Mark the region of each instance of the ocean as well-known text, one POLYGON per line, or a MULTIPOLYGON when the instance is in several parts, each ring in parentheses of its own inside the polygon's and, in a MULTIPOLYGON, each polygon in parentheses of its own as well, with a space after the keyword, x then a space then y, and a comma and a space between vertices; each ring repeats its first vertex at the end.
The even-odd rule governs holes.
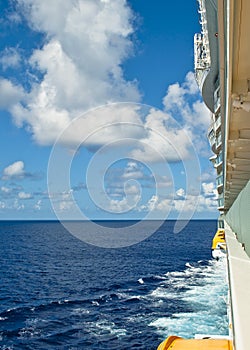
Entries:
MULTIPOLYGON (((228 334, 226 268, 225 261, 216 261, 211 259, 211 241, 216 230, 216 221, 192 221, 178 234, 173 233, 174 221, 166 221, 155 233, 145 240, 133 246, 121 248, 101 248, 84 243, 73 236, 58 222, 0 222, 0 229, 0 287, 0 350, 12 349, 43 350, 110 349, 122 350, 135 349, 156 350, 160 342, 169 335, 173 334, 192 338, 196 334, 228 334)), ((122 223, 111 221, 104 224, 114 228, 122 223)))

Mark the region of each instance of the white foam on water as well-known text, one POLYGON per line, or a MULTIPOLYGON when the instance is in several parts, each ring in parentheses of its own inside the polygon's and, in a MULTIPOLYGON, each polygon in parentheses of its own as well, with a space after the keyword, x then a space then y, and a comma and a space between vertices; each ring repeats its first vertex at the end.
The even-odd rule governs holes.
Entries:
POLYGON ((19 337, 24 339, 36 337, 40 336, 41 333, 39 329, 38 328, 40 321, 38 318, 31 318, 33 319, 28 319, 25 321, 26 325, 24 328, 20 329, 20 330, 18 333, 19 337))
MULTIPOLYGON (((130 297, 130 294, 125 292, 117 292, 116 294, 119 300, 120 299, 125 299, 130 297)), ((127 291, 130 292, 130 290, 127 291)))
POLYGON ((136 295, 124 292, 117 292, 116 294, 119 300, 128 301, 137 299, 139 300, 144 299, 144 296, 140 295, 136 295))
POLYGON ((193 267, 191 263, 186 263, 186 269, 183 271, 170 272, 166 274, 167 278, 165 285, 161 285, 148 296, 152 298, 168 299, 184 305, 182 312, 174 313, 169 317, 160 317, 150 322, 149 326, 155 327, 158 333, 166 337, 173 334, 184 337, 189 338, 193 337, 197 334, 209 334, 228 335, 228 322, 226 314, 227 309, 226 300, 228 291, 226 277, 227 277, 226 264, 226 259, 218 261, 212 260, 205 266, 201 261, 193 267))
POLYGON ((90 313, 90 311, 84 308, 81 308, 79 307, 74 309, 71 311, 72 316, 73 315, 85 315, 90 313))
POLYGON ((100 305, 98 301, 92 301, 91 304, 96 306, 100 306, 100 305))
POLYGON ((114 322, 109 321, 109 320, 104 319, 96 322, 88 322, 88 330, 93 334, 97 335, 98 337, 102 335, 108 335, 106 334, 114 335, 118 337, 125 336, 127 333, 126 329, 117 327, 114 322))
POLYGON ((140 284, 144 284, 144 282, 142 278, 139 278, 138 281, 140 284))

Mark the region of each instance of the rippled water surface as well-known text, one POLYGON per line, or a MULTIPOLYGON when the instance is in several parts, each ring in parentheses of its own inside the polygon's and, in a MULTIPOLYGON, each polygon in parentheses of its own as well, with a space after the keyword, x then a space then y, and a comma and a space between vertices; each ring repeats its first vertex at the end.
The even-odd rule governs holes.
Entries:
MULTIPOLYGON (((0 349, 117 349, 156 349, 159 343, 170 334, 192 337, 195 333, 227 334, 225 263, 213 261, 210 254, 211 240, 216 229, 216 221, 191 221, 181 233, 173 234, 174 221, 166 221, 160 229, 148 239, 134 246, 117 249, 100 248, 88 245, 72 236, 58 222, 1 222, 0 227, 0 271, 1 284, 0 297, 0 349)), ((116 222, 109 222, 110 226, 121 225, 116 222)))

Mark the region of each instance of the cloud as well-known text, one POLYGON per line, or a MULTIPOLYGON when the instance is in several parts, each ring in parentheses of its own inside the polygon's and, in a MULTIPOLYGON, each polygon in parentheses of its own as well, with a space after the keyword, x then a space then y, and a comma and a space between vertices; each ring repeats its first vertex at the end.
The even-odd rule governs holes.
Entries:
MULTIPOLYGON (((56 208, 57 211, 63 212, 70 211, 72 208, 74 204, 74 199, 73 194, 74 190, 72 189, 68 190, 70 191, 65 191, 53 193, 45 194, 44 192, 45 196, 43 198, 45 199, 50 198, 48 199, 53 200, 53 203, 56 208)), ((38 201, 37 204, 38 207, 40 207, 42 202, 38 201)))
POLYGON ((148 174, 148 170, 140 163, 129 159, 123 167, 110 167, 105 175, 105 188, 107 195, 111 198, 115 197, 124 198, 131 195, 140 195, 143 188, 155 187, 155 182, 152 174, 148 174))
POLYGON ((13 205, 13 207, 12 208, 19 211, 20 210, 24 210, 25 208, 24 204, 20 204, 18 200, 19 199, 15 199, 13 205))
POLYGON ((143 172, 140 166, 136 162, 131 161, 129 162, 128 162, 126 167, 125 167, 123 175, 122 173, 122 178, 126 180, 133 179, 142 179, 144 176, 143 172))
POLYGON ((23 200, 30 199, 32 198, 32 195, 29 193, 23 192, 24 191, 18 193, 19 200, 20 199, 25 199, 23 200))
POLYGON ((137 189, 137 193, 127 193, 128 195, 120 200, 112 199, 110 199, 109 203, 105 204, 104 209, 109 212, 114 213, 125 213, 130 211, 131 210, 136 208, 137 204, 141 198, 140 194, 138 194, 138 190, 137 189))
MULTIPOLYGON (((19 160, 11 164, 5 168, 4 169, 2 173, 3 174, 1 178, 3 180, 21 180, 27 178, 28 178, 35 181, 35 180, 39 180, 43 177, 42 173, 32 173, 28 172, 25 170, 25 166, 23 161, 19 160)), ((16 191, 18 188, 19 187, 16 187, 16 191)))
MULTIPOLYGON (((16 183, 12 182, 9 185, 9 187, 3 186, 1 186, 0 190, 0 194, 1 198, 7 199, 5 200, 12 199, 18 197, 18 193, 23 191, 23 190, 22 186, 17 186, 16 183)), ((17 177, 6 177, 2 176, 1 180, 14 180, 20 179, 17 177)))
POLYGON ((176 191, 176 195, 179 197, 185 197, 185 190, 182 188, 181 188, 176 191))
POLYGON ((5 209, 6 205, 3 201, 0 201, 0 209, 5 209))
POLYGON ((4 186, 2 186, 1 189, 2 192, 6 194, 11 192, 13 190, 4 186))
POLYGON ((21 61, 21 56, 16 48, 11 47, 7 47, 1 52, 0 63, 2 66, 3 70, 5 70, 9 68, 16 68, 20 65, 21 61))
MULTIPOLYGON (((185 80, 182 84, 178 83, 173 84, 168 87, 166 95, 163 99, 164 111, 161 111, 154 108, 137 107, 127 106, 123 106, 127 111, 126 115, 129 116, 128 122, 141 124, 141 133, 138 133, 136 140, 140 142, 135 144, 128 156, 142 162, 176 162, 188 160, 194 156, 194 152, 204 155, 207 151, 207 141, 205 137, 210 120, 210 115, 206 107, 202 102, 193 73, 189 72, 186 76, 185 80)), ((115 110, 119 111, 119 105, 110 110, 109 117, 114 122, 119 122, 124 120, 116 116, 120 115, 115 110)), ((105 116, 108 113, 104 112, 103 118, 98 118, 107 122, 105 116)), ((113 135, 118 133, 111 132, 109 141, 113 135)))
POLYGON ((25 174, 24 169, 24 162, 22 161, 17 161, 3 169, 3 175, 2 179, 7 180, 5 179, 16 178, 22 178, 24 175, 25 174))
MULTIPOLYGON (((137 105, 121 104, 117 106, 110 104, 114 101, 140 101, 141 96, 136 82, 124 79, 123 63, 133 52, 132 40, 134 15, 125 0, 108 1, 100 0, 59 0, 50 2, 37 0, 17 0, 19 10, 26 18, 31 29, 44 35, 43 40, 25 61, 30 74, 26 85, 14 85, 11 81, 4 80, 5 85, 9 87, 9 102, 4 105, 12 114, 16 124, 28 128, 37 144, 46 145, 54 143, 60 132, 79 116, 83 116, 79 124, 75 123, 64 135, 63 142, 71 146, 86 139, 85 146, 93 152, 103 145, 118 139, 132 138, 135 142, 128 150, 127 156, 147 163, 166 162, 178 162, 193 157, 192 142, 196 145, 198 151, 204 149, 200 134, 207 124, 206 112, 199 96, 197 86, 192 74, 188 73, 184 82, 170 85, 163 100, 165 110, 161 112, 151 107, 143 116, 141 107, 137 105), (92 108, 107 103, 105 108, 85 112, 92 108), (30 90, 24 90, 28 86, 30 90)), ((122 182, 117 179, 116 188, 110 189, 109 196, 120 197, 118 201, 112 202, 111 206, 123 209, 128 207, 122 182)), ((120 180, 136 179, 146 181, 142 170, 132 167, 127 169, 121 175, 120 180)), ((70 206, 68 198, 58 198, 61 204, 60 210, 66 210, 70 206)), ((137 186, 131 184, 126 188, 130 194, 136 196, 137 186)), ((160 183, 162 188, 167 188, 170 182, 166 179, 160 183)), ((13 62, 14 68, 14 52, 12 52, 13 62)))
POLYGON ((34 209, 40 211, 41 210, 42 200, 38 200, 34 206, 34 209))
POLYGON ((154 210, 156 206, 158 201, 159 201, 158 196, 154 195, 149 199, 149 200, 147 204, 148 210, 150 211, 154 210))
POLYGON ((67 211, 71 209, 73 205, 73 202, 71 201, 61 201, 59 204, 59 210, 62 211, 67 211))
POLYGON ((82 183, 79 183, 79 184, 72 187, 72 189, 75 193, 76 192, 87 189, 87 188, 86 184, 82 183))
MULTIPOLYGON (((59 0, 51 2, 36 0, 17 0, 18 10, 25 18, 31 30, 38 32, 44 36, 39 49, 35 48, 24 62, 29 72, 27 76, 29 81, 22 85, 14 85, 11 81, 2 79, 6 98, 0 99, 0 103, 11 112, 17 127, 25 126, 38 144, 45 145, 53 144, 62 130, 71 125, 61 141, 72 145, 86 139, 85 146, 94 152, 99 147, 115 139, 132 138, 140 142, 140 146, 135 143, 128 156, 146 162, 178 162, 192 157, 192 142, 197 145, 199 151, 205 148, 197 131, 200 127, 205 128, 207 121, 207 113, 200 99, 197 86, 192 73, 188 73, 183 83, 176 83, 169 86, 166 95, 163 99, 164 111, 158 111, 152 107, 144 116, 139 106, 126 104, 115 106, 110 103, 118 101, 140 101, 141 97, 136 81, 129 81, 124 78, 123 64, 133 53, 132 35, 134 31, 135 16, 125 0, 108 1, 100 0, 59 0), (109 104, 104 108, 95 110, 91 109, 104 104, 109 104), (71 122, 82 116, 80 123, 71 122), (130 127, 122 125, 122 123, 131 123, 130 127), (134 124, 140 125, 141 128, 135 127, 134 124), (95 133, 100 128, 101 132, 95 133)), ((13 48, 9 50, 8 55, 12 57, 13 65, 21 62, 13 48)))
POLYGON ((156 174, 154 175, 155 181, 152 176, 153 183, 154 185, 156 181, 156 183, 158 188, 169 188, 174 185, 173 184, 172 180, 170 176, 156 174))
POLYGON ((163 214, 172 212, 176 214, 182 213, 184 215, 183 218, 187 215, 187 217, 192 218, 189 216, 191 213, 191 216, 196 213, 213 212, 217 209, 217 201, 215 197, 206 197, 202 195, 186 195, 185 198, 181 197, 171 198, 161 198, 157 196, 153 196, 146 204, 139 207, 139 211, 143 210, 148 211, 154 210, 156 214, 163 213, 163 214))
POLYGON ((60 0, 51 2, 34 0, 17 0, 19 10, 26 18, 31 30, 41 32, 46 38, 40 49, 34 49, 29 59, 29 67, 31 74, 29 84, 31 89, 22 96, 16 93, 23 90, 22 86, 11 87, 16 98, 5 106, 10 108, 15 121, 18 126, 27 125, 37 143, 44 144, 52 144, 58 135, 73 118, 80 115, 90 108, 104 104, 111 101, 138 101, 140 97, 136 82, 125 80, 121 64, 133 53, 133 47, 131 36, 134 30, 133 25, 134 15, 125 0, 112 1, 94 0, 70 0, 66 1, 60 0))
POLYGON ((166 112, 173 116, 174 114, 180 124, 189 136, 196 150, 199 154, 207 157, 208 142, 205 136, 211 120, 211 114, 205 105, 201 100, 201 98, 193 72, 188 72, 183 83, 182 84, 178 83, 173 84, 168 87, 167 92, 163 100, 163 104, 166 112))
POLYGON ((202 183, 202 189, 205 197, 214 197, 216 200, 217 196, 217 192, 216 187, 214 182, 207 183, 203 182, 205 183, 202 183))
POLYGON ((214 182, 207 183, 203 182, 202 185, 202 193, 186 193, 185 188, 179 188, 172 196, 171 194, 162 196, 163 195, 153 195, 147 202, 147 203, 137 207, 136 210, 141 211, 154 211, 157 216, 161 214, 165 215, 170 213, 174 213, 175 216, 182 213, 184 219, 185 217, 190 219, 195 213, 215 212, 217 208, 217 191, 214 182))
POLYGON ((70 145, 79 145, 83 143, 85 147, 92 151, 95 151, 103 145, 109 145, 113 148, 122 146, 119 142, 123 144, 133 141, 135 143, 143 137, 146 133, 143 123, 140 116, 141 106, 136 104, 126 103, 120 103, 116 104, 108 104, 99 108, 91 110, 84 114, 80 117, 73 120, 61 136, 58 142, 70 145))
POLYGON ((22 87, 20 86, 15 85, 9 80, 0 77, 0 108, 5 109, 3 108, 8 109, 11 111, 15 106, 24 96, 24 91, 22 87))
POLYGON ((22 22, 22 19, 19 13, 15 12, 10 12, 7 14, 7 18, 11 25, 12 23, 14 24, 18 24, 22 22))
POLYGON ((178 83, 179 82, 173 84, 168 87, 167 92, 164 98, 163 99, 163 103, 166 110, 167 111, 172 110, 175 108, 179 109, 182 108, 186 107, 187 103, 186 98, 189 95, 198 95, 199 91, 198 86, 195 80, 194 75, 192 72, 188 72, 185 78, 185 80, 182 84, 178 83))
POLYGON ((188 133, 186 131, 170 114, 162 111, 151 108, 148 112, 145 118, 145 122, 144 126, 146 133, 145 137, 141 138, 140 146, 134 149, 130 154, 131 158, 135 158, 143 162, 176 162, 187 159, 191 156, 190 150, 191 144, 188 133))
POLYGON ((203 182, 214 182, 214 181, 216 177, 216 172, 214 168, 211 168, 210 172, 203 172, 200 177, 199 180, 203 182))

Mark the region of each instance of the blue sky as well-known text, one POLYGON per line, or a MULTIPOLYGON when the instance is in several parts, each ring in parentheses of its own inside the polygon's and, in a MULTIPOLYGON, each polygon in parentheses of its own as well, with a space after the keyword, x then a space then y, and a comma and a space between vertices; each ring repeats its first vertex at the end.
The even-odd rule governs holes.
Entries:
POLYGON ((0 163, 0 219, 91 219, 214 218, 218 216, 216 206, 215 173, 208 159, 211 155, 206 137, 210 116, 202 101, 193 76, 193 35, 200 31, 196 0, 173 2, 158 0, 71 0, 65 1, 18 0, 1 2, 0 7, 2 17, 0 21, 0 111, 1 117, 0 140, 2 149, 0 163))

